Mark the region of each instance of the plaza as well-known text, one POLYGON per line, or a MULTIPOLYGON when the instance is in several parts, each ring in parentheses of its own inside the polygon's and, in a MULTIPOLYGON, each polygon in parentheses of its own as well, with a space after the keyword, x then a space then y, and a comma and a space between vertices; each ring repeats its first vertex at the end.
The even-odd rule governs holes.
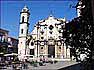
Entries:
MULTIPOLYGON (((37 66, 31 65, 31 64, 27 63, 27 68, 25 68, 22 66, 22 64, 19 64, 17 65, 18 67, 16 68, 16 70, 60 70, 61 69, 61 70, 65 70, 65 69, 67 70, 68 69, 72 70, 72 69, 75 69, 75 70, 80 70, 81 67, 80 67, 80 64, 78 64, 77 62, 71 61, 71 62, 69 61, 56 62, 56 63, 44 63, 44 65, 40 66, 39 63, 37 63, 37 66)), ((12 65, 11 65, 7 67, 5 66, 1 70, 12 70, 13 69, 12 65)), ((15 69, 15 68, 14 68, 15 69)))
POLYGON ((74 2, 72 1, 59 1, 43 2, 37 1, 39 2, 32 1, 34 2, 28 1, 24 1, 23 0, 24 4, 21 2, 11 1, 2 1, 1 4, 1 17, 1 22, 0 24, 2 25, 0 29, 0 70, 94 70, 94 45, 93 41, 94 37, 94 27, 93 23, 94 21, 94 15, 93 11, 94 5, 94 1, 92 0, 91 0, 87 2, 87 0, 79 0, 74 2), (75 10, 72 9, 75 8, 75 10), (48 12, 51 11, 50 13, 48 12))

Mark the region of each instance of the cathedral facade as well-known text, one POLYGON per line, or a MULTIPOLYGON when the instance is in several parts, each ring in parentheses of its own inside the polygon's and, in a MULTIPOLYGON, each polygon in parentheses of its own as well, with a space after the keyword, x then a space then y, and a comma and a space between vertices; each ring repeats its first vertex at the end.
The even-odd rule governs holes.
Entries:
POLYGON ((38 21, 35 25, 34 28, 31 33, 28 33, 29 25, 29 17, 30 13, 27 7, 25 6, 22 10, 20 14, 21 14, 20 21, 19 37, 18 51, 19 59, 23 59, 27 56, 25 55, 31 55, 37 58, 37 57, 44 56, 48 58, 55 58, 62 59, 66 59, 70 58, 70 50, 66 45, 64 42, 63 33, 65 26, 66 23, 66 19, 64 18, 55 18, 54 16, 50 15, 45 19, 43 20, 38 21))

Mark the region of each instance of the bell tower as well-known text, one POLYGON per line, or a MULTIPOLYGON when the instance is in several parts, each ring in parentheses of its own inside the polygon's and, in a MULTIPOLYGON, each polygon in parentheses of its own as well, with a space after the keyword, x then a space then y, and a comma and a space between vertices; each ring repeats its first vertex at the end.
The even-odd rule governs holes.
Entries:
POLYGON ((28 54, 26 52, 27 47, 26 49, 27 45, 26 47, 26 40, 28 33, 29 23, 29 19, 30 13, 27 7, 25 5, 24 7, 20 13, 20 23, 19 34, 19 38, 18 51, 18 58, 21 60, 25 58, 24 55, 28 54))

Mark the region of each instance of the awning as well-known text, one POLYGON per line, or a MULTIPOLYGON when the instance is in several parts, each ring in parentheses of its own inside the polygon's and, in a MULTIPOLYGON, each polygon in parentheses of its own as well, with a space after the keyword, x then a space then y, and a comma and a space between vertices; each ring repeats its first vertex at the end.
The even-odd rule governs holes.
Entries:
POLYGON ((11 56, 16 55, 17 56, 19 54, 15 53, 10 53, 12 54, 6 54, 3 56, 11 56))
POLYGON ((35 56, 33 55, 22 55, 25 56, 35 56))
POLYGON ((2 51, 0 54, 4 54, 2 51))

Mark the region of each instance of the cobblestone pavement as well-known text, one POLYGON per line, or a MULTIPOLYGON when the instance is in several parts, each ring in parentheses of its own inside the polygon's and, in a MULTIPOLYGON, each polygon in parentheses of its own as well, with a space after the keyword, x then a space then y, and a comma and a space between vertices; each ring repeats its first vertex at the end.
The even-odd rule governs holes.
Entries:
POLYGON ((30 67, 32 66, 28 67, 33 70, 56 70, 69 66, 70 66, 78 63, 74 62, 57 62, 59 63, 52 64, 48 63, 44 66, 32 67, 34 66, 30 67))
MULTIPOLYGON (((53 64, 49 63, 45 63, 45 66, 39 66, 39 63, 37 67, 31 66, 32 65, 28 64, 28 69, 23 69, 23 68, 19 70, 56 70, 66 67, 77 64, 77 62, 70 61, 72 62, 68 61, 61 61, 63 62, 58 62, 53 64)), ((10 66, 5 69, 0 69, 1 70, 16 70, 11 67, 13 66, 10 66)))

